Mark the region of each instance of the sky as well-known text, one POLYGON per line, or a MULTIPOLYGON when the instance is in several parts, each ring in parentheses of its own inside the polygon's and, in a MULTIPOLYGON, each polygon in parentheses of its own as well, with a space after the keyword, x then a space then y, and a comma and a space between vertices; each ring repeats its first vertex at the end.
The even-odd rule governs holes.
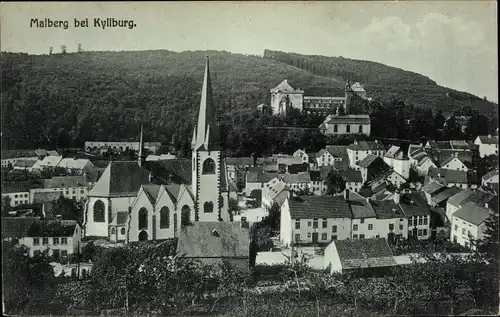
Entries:
POLYGON ((61 45, 66 45, 69 52, 75 51, 79 43, 86 51, 107 51, 165 49, 174 51, 197 50, 222 50, 238 53, 262 55, 265 49, 314 55, 337 56, 374 61, 416 72, 429 77, 440 85, 474 94, 498 102, 497 6, 495 1, 380 1, 256 2, 114 2, 36 3, 0 3, 0 45, 2 51, 47 54, 51 45, 57 52, 61 45), (94 18, 124 20, 133 20, 135 25, 132 29, 94 27, 94 18), (32 25, 32 19, 46 19, 68 21, 68 28, 59 27, 43 28, 32 25), (74 28, 74 19, 83 20, 89 18, 89 27, 74 28))

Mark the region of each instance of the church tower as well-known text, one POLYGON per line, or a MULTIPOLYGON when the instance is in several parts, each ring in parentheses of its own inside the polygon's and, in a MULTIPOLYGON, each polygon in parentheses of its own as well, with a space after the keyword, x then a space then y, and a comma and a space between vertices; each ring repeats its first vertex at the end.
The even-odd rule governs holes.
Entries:
POLYGON ((347 81, 345 88, 345 97, 344 110, 344 114, 348 114, 350 104, 353 97, 355 93, 352 88, 349 81, 347 81))
POLYGON ((138 164, 139 166, 143 166, 145 162, 144 150, 143 133, 143 125, 141 124, 140 138, 138 156, 138 164))
POLYGON ((221 177, 223 173, 219 130, 216 122, 215 113, 215 106, 213 101, 208 57, 207 57, 198 118, 197 124, 194 128, 191 145, 192 151, 192 189, 195 200, 195 221, 224 221, 229 219, 228 209, 223 202, 221 194, 221 177))

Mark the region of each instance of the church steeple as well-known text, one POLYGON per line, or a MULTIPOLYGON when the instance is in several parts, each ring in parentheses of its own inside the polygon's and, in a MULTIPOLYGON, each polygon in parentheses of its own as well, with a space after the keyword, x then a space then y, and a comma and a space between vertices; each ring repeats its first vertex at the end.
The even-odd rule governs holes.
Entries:
POLYGON ((138 165, 141 166, 142 166, 145 160, 144 155, 144 150, 143 133, 143 126, 141 123, 140 139, 139 148, 138 161, 138 165))
POLYGON ((213 101, 208 57, 207 55, 204 79, 202 89, 198 120, 193 134, 192 147, 193 150, 220 150, 220 137, 215 115, 215 106, 213 101))

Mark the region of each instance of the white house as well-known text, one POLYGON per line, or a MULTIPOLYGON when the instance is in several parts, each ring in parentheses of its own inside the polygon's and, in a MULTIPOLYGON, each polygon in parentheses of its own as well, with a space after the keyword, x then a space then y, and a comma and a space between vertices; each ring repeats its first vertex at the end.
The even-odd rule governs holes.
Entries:
POLYGON ((317 167, 328 166, 335 166, 335 162, 338 162, 347 159, 347 146, 331 145, 327 145, 326 147, 318 152, 315 157, 315 162, 317 167))
POLYGON ((397 146, 391 146, 385 154, 383 158, 385 163, 389 165, 393 170, 406 179, 410 178, 409 177, 410 167, 410 160, 401 148, 397 146))
POLYGON ((59 193, 59 196, 64 196, 65 198, 72 199, 79 201, 87 198, 88 192, 88 187, 87 182, 85 176, 60 176, 56 177, 52 177, 51 179, 45 179, 44 181, 43 188, 34 188, 30 190, 30 195, 31 203, 34 203, 35 194, 40 193, 59 193))
POLYGON ((439 168, 430 168, 427 175, 426 179, 430 181, 437 181, 446 186, 451 187, 455 186, 456 187, 465 189, 469 187, 469 182, 468 173, 464 171, 455 170, 439 168))
POLYGON ((32 166, 32 170, 42 171, 43 170, 51 170, 55 169, 63 158, 62 156, 55 156, 49 155, 38 161, 32 166))
POLYGON ((352 144, 347 147, 347 151, 349 162, 349 166, 354 169, 357 165, 357 162, 362 161, 366 157, 371 154, 376 156, 383 157, 386 151, 384 145, 377 140, 373 141, 359 141, 355 140, 353 144, 352 144))
POLYGON ((474 191, 469 189, 463 189, 463 190, 454 195, 448 199, 446 206, 446 215, 449 221, 451 222, 453 214, 459 209, 463 207, 466 204, 471 201, 475 202, 483 206, 488 203, 489 208, 495 208, 498 204, 498 196, 479 190, 474 191))
POLYGON ((499 182, 499 170, 497 169, 494 170, 489 172, 482 177, 482 186, 487 186, 490 184, 498 184, 499 182))
POLYGON ((270 173, 264 172, 262 168, 258 167, 250 168, 246 175, 245 195, 250 196, 253 192, 258 191, 263 189, 266 183, 270 181, 278 175, 277 173, 270 173))
POLYGON ((306 150, 298 149, 293 154, 294 157, 300 157, 303 163, 309 163, 309 155, 304 151, 306 150))
POLYGON ((58 167, 64 169, 67 173, 71 173, 77 175, 83 175, 87 172, 94 168, 93 164, 90 160, 86 159, 63 158, 59 162, 57 166, 58 167))
MULTIPOLYGON (((106 152, 110 147, 113 151, 122 152, 128 150, 139 151, 140 147, 140 142, 134 141, 129 142, 103 141, 85 141, 85 149, 87 152, 100 149, 105 149, 106 152)), ((155 153, 159 150, 161 146, 161 142, 143 142, 143 148, 148 150, 151 152, 155 153)))
POLYGON ((338 173, 342 178, 345 182, 346 186, 346 190, 347 189, 353 192, 359 192, 364 183, 361 171, 348 169, 350 170, 338 171, 338 173))
POLYGON ((69 255, 78 253, 78 248, 82 249, 81 240, 82 235, 80 227, 76 221, 70 220, 43 220, 32 223, 28 230, 26 237, 19 243, 26 245, 29 249, 29 255, 33 256, 48 249, 48 255, 56 258, 69 256, 69 255))
POLYGON ((31 172, 33 167, 38 160, 37 159, 33 159, 23 158, 22 159, 18 159, 13 165, 13 169, 15 170, 19 170, 31 172))
POLYGON ((450 156, 450 157, 444 160, 441 164, 441 168, 446 169, 452 170, 463 171, 467 172, 469 170, 468 168, 458 157, 454 156, 450 156))
POLYGON ((363 134, 369 136, 371 132, 371 120, 369 115, 363 114, 346 114, 342 115, 336 114, 329 114, 324 121, 319 127, 319 130, 325 135, 342 135, 359 134, 363 134))
POLYGON ((474 144, 478 145, 479 150, 479 154, 481 158, 491 155, 498 155, 498 145, 499 143, 498 136, 493 136, 490 135, 486 136, 479 136, 475 139, 474 144))
POLYGON ((475 248, 471 243, 472 240, 482 239, 485 235, 486 220, 494 213, 491 210, 474 202, 467 202, 464 206, 453 213, 451 223, 451 233, 450 237, 452 241, 466 247, 475 248))
POLYGON ((296 197, 287 199, 283 204, 281 208, 280 233, 280 241, 285 245, 289 245, 292 243, 314 243, 323 244, 328 243, 333 240, 341 240, 350 238, 350 234, 352 214, 348 204, 342 196, 307 196, 303 197, 296 197))
POLYGON ((10 206, 12 207, 17 206, 23 204, 28 204, 32 202, 32 196, 30 191, 37 188, 41 188, 43 185, 33 182, 24 181, 20 182, 4 182, 3 181, 1 191, 2 198, 3 202, 6 196, 10 198, 10 206))
POLYGON ((281 180, 277 178, 274 178, 263 187, 262 192, 262 206, 265 208, 270 208, 275 203, 281 207, 284 202, 290 195, 290 191, 286 183, 281 180))

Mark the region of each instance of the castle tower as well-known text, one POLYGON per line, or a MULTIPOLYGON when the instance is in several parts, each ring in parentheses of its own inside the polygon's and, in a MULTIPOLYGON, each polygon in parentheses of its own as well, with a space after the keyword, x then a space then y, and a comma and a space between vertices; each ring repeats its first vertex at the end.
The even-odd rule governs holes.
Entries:
POLYGON ((141 124, 140 138, 139 147, 138 160, 138 164, 139 166, 143 166, 145 162, 144 150, 143 133, 143 125, 141 124))
POLYGON ((213 101, 212 94, 208 56, 207 58, 197 124, 194 128, 191 145, 192 151, 192 187, 195 200, 195 221, 221 221, 228 218, 227 206, 222 207, 221 184, 222 162, 219 130, 216 122, 215 113, 215 106, 213 101))

